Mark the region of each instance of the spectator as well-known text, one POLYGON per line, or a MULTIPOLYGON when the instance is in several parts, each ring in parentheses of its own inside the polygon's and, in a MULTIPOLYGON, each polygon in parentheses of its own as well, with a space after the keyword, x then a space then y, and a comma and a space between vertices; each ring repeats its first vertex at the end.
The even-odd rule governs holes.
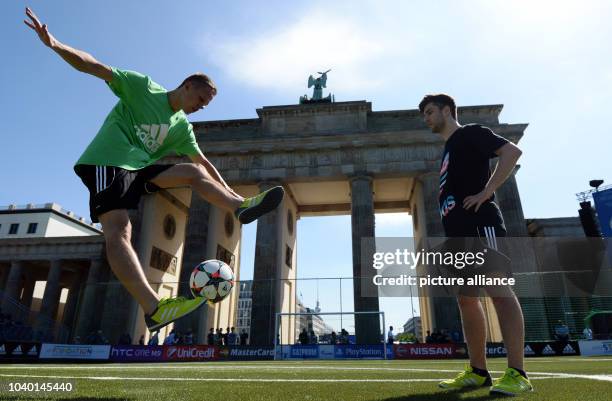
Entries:
POLYGON ((174 345, 177 339, 176 336, 175 330, 173 328, 170 333, 165 339, 163 343, 165 345, 174 345))
POLYGON ((428 331, 427 329, 426 334, 427 334, 425 340, 426 343, 433 343, 433 338, 429 329, 428 331))
POLYGON ((349 335, 347 331, 343 328, 341 330, 339 342, 341 344, 348 344, 349 342, 349 335))
POLYGON ((216 332, 215 345, 219 346, 223 346, 223 333, 221 328, 218 328, 216 332))
POLYGON ((231 332, 227 334, 227 345, 233 346, 236 345, 236 336, 235 329, 233 326, 231 329, 231 332))
POLYGON ((588 326, 584 328, 583 333, 583 338, 586 340, 592 340, 593 338, 593 333, 591 329, 588 326))
POLYGON ((101 330, 97 330, 99 331, 92 331, 88 337, 87 336, 86 342, 87 344, 96 345, 108 344, 108 340, 103 335, 101 330))
POLYGON ((245 329, 243 329, 241 334, 240 335, 240 345, 247 345, 247 341, 249 336, 245 329))
POLYGON ((78 336, 75 336, 72 343, 75 344, 81 344, 81 341, 80 336, 76 335, 78 336))
POLYGON ((439 332, 437 328, 434 328, 434 330, 432 334, 431 333, 432 342, 435 343, 441 343, 442 341, 440 330, 439 332))
POLYGON ((207 344, 210 345, 215 345, 215 337, 214 328, 210 328, 207 337, 207 344))
POLYGON ((569 341, 569 329, 567 325, 565 324, 560 320, 559 320, 556 327, 555 328, 555 338, 556 340, 561 342, 565 342, 569 341))
POLYGON ((230 328, 228 327, 227 326, 226 331, 223 335, 223 344, 224 346, 228 346, 228 336, 230 332, 230 328))
POLYGON ((452 341, 452 340, 448 332, 448 330, 444 329, 443 329, 440 334, 440 342, 443 343, 451 343, 452 341))
POLYGON ((337 342, 337 335, 334 330, 333 332, 332 330, 330 340, 331 345, 332 344, 336 344, 337 342))
POLYGON ((129 333, 124 333, 119 337, 118 344, 121 345, 130 345, 132 342, 131 335, 130 337, 129 333))
POLYGON ((184 344, 188 345, 192 345, 193 343, 193 333, 191 329, 188 329, 188 330, 184 336, 183 335, 183 340, 184 344))
POLYGON ((313 330, 310 331, 309 339, 309 343, 312 344, 317 344, 318 342, 318 338, 316 334, 315 334, 313 330))
POLYGON ((387 343, 389 344, 393 344, 395 339, 395 336, 393 330, 393 326, 390 326, 387 335, 387 343))
POLYGON ((157 331, 155 331, 150 338, 148 342, 148 345, 155 346, 159 345, 159 332, 157 331))
POLYGON ((309 337, 305 327, 304 329, 303 327, 302 333, 301 331, 298 337, 298 340, 300 344, 305 345, 309 344, 309 337))
POLYGON ((143 333, 140 338, 138 343, 140 344, 138 345, 144 345, 145 339, 145 337, 143 333))

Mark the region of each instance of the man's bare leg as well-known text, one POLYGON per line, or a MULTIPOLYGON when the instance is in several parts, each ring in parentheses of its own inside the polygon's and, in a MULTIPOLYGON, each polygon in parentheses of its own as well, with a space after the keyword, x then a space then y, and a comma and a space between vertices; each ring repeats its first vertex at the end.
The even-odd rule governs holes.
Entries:
POLYGON ((471 366, 476 368, 485 370, 487 369, 486 360, 486 323, 484 311, 478 297, 476 296, 469 296, 459 295, 457 298, 460 311, 464 335, 468 350, 471 366))
POLYGON ((244 199, 228 190, 212 178, 205 168, 196 164, 188 163, 183 163, 174 166, 163 172, 150 181, 161 188, 171 188, 183 186, 190 186, 203 198, 214 205, 233 212, 240 207, 244 199))
POLYGON ((131 244, 131 231, 132 229, 127 210, 123 209, 119 210, 113 210, 99 216, 106 242, 106 251, 108 261, 113 272, 128 291, 137 301, 141 306, 146 314, 152 313, 156 308, 159 301, 159 297, 149 284, 147 280, 137 255, 131 244))
POLYGON ((491 297, 497 314, 504 343, 507 350, 508 358, 508 366, 517 369, 524 370, 523 364, 524 362, 524 321, 521 307, 514 293, 508 288, 507 293, 503 296, 497 296, 491 297))
MULTIPOLYGON (((141 306, 146 314, 154 312, 159 302, 159 297, 149 284, 137 255, 131 244, 131 233, 132 229, 127 210, 113 210, 99 216, 106 242, 107 258, 112 270, 120 281, 141 306)), ((156 177, 152 181, 155 185, 166 188, 185 186, 189 185, 205 199, 217 206, 233 211, 239 207, 244 199, 232 193, 214 180, 203 167, 188 163, 173 166, 156 177)))

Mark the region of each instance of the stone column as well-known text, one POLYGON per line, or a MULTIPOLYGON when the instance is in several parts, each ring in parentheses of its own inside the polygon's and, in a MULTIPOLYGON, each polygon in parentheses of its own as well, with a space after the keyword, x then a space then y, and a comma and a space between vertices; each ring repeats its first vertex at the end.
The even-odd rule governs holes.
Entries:
POLYGON ((0 266, 0 291, 4 292, 5 290, 6 282, 7 282, 10 270, 10 265, 8 266, 0 266))
POLYGON ((23 262, 19 260, 13 260, 11 264, 6 285, 4 292, 4 297, 2 307, 3 312, 11 312, 13 308, 12 307, 12 302, 18 302, 18 298, 20 294, 22 286, 22 280, 23 262))
POLYGON ((50 261, 50 267, 46 282, 44 293, 36 325, 38 330, 47 331, 52 331, 59 300, 61 290, 60 285, 60 279, 62 271, 61 260, 57 259, 50 261))
MULTIPOLYGON (((252 297, 251 331, 250 344, 255 345, 269 345, 274 343, 275 313, 279 311, 279 307, 277 298, 281 267, 279 253, 282 249, 282 243, 280 239, 280 225, 282 220, 279 211, 280 207, 258 219, 257 226, 252 297)), ((260 190, 265 190, 276 184, 267 183, 260 185, 260 190)))
MULTIPOLYGON (((354 311, 359 312, 372 311, 379 312, 378 296, 371 296, 377 293, 377 289, 371 280, 375 273, 373 269, 362 269, 362 263, 370 265, 375 251, 375 245, 373 241, 365 245, 361 239, 375 237, 375 223, 372 181, 372 177, 365 175, 358 175, 350 179, 351 191, 351 215, 352 237, 353 267, 353 276, 362 278, 353 280, 354 298, 354 311)), ((379 315, 355 315, 355 328, 356 340, 358 344, 375 344, 380 343, 382 339, 380 331, 379 315)))
POLYGON ((76 312, 77 315, 75 325, 73 332, 73 336, 79 336, 82 342, 89 335, 92 329, 92 324, 93 320, 96 316, 96 296, 98 280, 102 264, 102 259, 94 259, 90 261, 90 265, 85 285, 83 289, 79 306, 76 312))
POLYGON ((420 223, 425 225, 426 231, 426 235, 429 237, 444 237, 445 235, 443 226, 441 220, 439 209, 439 193, 440 177, 438 172, 431 172, 420 175, 418 179, 421 184, 422 192, 422 196, 424 201, 425 215, 425 221, 420 223))
POLYGON ((82 286, 82 274, 76 273, 69 288, 68 294, 63 314, 62 323, 66 326, 72 331, 73 331, 77 305, 81 290, 82 286))
POLYGON ((30 277, 26 277, 24 285, 23 292, 21 299, 21 303, 28 308, 31 308, 36 281, 32 278, 30 277))

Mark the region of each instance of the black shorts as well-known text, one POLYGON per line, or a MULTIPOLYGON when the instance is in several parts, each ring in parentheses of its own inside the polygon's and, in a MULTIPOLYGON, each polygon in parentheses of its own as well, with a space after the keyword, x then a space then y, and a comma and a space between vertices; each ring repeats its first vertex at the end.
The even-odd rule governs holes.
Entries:
POLYGON ((139 170, 128 170, 112 166, 76 165, 74 168, 75 172, 81 179, 90 192, 90 217, 93 222, 98 223, 100 215, 109 211, 119 209, 137 209, 141 196, 148 193, 152 193, 160 188, 148 182, 173 165, 151 165, 139 170))
MULTIPOLYGON (((503 240, 507 233, 502 214, 496 204, 491 201, 482 205, 477 213, 461 209, 457 210, 452 219, 443 222, 447 240, 438 248, 444 252, 451 252, 455 254, 467 252, 475 253, 480 252, 486 252, 485 262, 482 266, 475 266, 458 269, 451 266, 439 266, 437 272, 444 277, 461 277, 466 279, 480 275, 488 277, 501 277, 508 278, 512 277, 511 264, 508 247, 503 240)), ((457 286, 446 289, 448 295, 456 295, 479 296, 479 289, 487 287, 481 286, 472 287, 464 286, 457 286)))
POLYGON ((477 213, 472 210, 466 210, 458 205, 457 210, 453 210, 443 221, 444 230, 447 237, 480 237, 492 243, 496 237, 506 237, 506 227, 500 210, 494 202, 488 202, 481 205, 477 213))

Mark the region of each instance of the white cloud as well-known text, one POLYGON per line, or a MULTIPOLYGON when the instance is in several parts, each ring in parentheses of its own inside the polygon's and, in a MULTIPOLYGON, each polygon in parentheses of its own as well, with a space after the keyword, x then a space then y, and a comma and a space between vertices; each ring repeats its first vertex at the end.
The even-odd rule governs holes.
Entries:
POLYGON ((381 35, 363 30, 358 21, 339 18, 315 11, 297 21, 281 27, 276 30, 245 37, 210 38, 205 45, 211 59, 235 80, 253 87, 298 93, 306 88, 307 78, 310 74, 331 68, 333 79, 333 89, 341 91, 354 90, 358 88, 372 88, 380 85, 384 78, 370 74, 369 70, 374 60, 384 59, 393 50, 390 41, 382 39, 381 35))
MULTIPOLYGON (((402 227, 407 229, 406 230, 405 236, 410 236, 408 230, 412 231, 412 221, 411 216, 407 213, 379 213, 375 215, 375 222, 377 230, 383 229, 398 228, 402 227)), ((377 232, 377 237, 382 235, 377 232)))
POLYGON ((377 89, 406 90, 424 84, 433 89, 441 85, 447 88, 465 81, 471 85, 490 83, 509 73, 520 74, 531 77, 542 73, 544 69, 558 70, 584 59, 584 50, 600 40, 606 21, 600 16, 610 12, 605 2, 591 2, 589 7, 578 1, 519 0, 510 2, 480 0, 467 7, 462 3, 449 2, 439 5, 400 2, 314 3, 297 18, 279 16, 269 30, 242 30, 240 34, 225 36, 207 35, 203 45, 208 58, 239 84, 269 90, 294 94, 306 91, 307 75, 332 67, 329 84, 331 93, 335 91, 345 96, 372 92, 377 89), (500 75, 499 69, 507 71, 500 75))

